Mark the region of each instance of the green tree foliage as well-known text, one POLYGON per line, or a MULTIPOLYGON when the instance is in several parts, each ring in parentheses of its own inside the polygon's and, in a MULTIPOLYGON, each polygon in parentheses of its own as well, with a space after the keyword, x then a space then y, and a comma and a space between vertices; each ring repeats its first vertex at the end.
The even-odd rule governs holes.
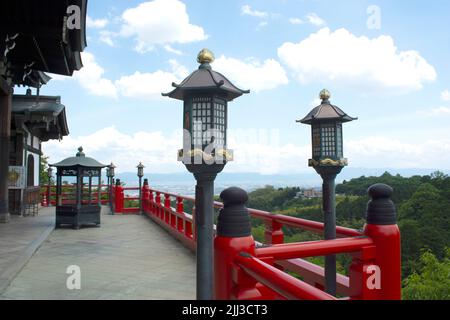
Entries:
POLYGON ((250 193, 249 201, 248 206, 252 208, 256 208, 260 210, 269 211, 274 211, 278 210, 283 209, 286 202, 294 198, 301 188, 282 188, 276 189, 272 186, 266 186, 266 187, 254 191, 250 193))
POLYGON ((48 164, 48 160, 49 158, 43 155, 42 157, 41 155, 40 168, 40 185, 48 185, 49 181, 48 175, 47 172, 49 166, 48 164))
MULTIPOLYGON (((447 277, 447 282, 443 281, 448 286, 448 247, 450 247, 450 177, 441 172, 436 172, 430 175, 405 178, 399 175, 392 175, 386 172, 379 177, 360 177, 337 185, 336 212, 338 225, 351 228, 361 229, 365 223, 365 214, 368 200, 367 190, 372 184, 383 183, 393 186, 394 192, 392 199, 396 205, 402 241, 402 258, 403 278, 408 280, 404 283, 408 288, 405 294, 408 299, 431 299, 437 295, 441 287, 432 288, 431 274, 425 265, 436 265, 436 269, 440 275, 432 275, 437 279, 443 276, 447 277), (445 265, 447 274, 441 273, 445 265), (419 290, 418 294, 413 292, 419 290), (422 254, 425 249, 426 253, 422 254)), ((297 199, 295 196, 299 188, 284 188, 278 189, 269 186, 250 193, 249 207, 315 221, 322 221, 321 199, 297 199)), ((285 242, 296 242, 309 241, 321 239, 321 235, 311 233, 292 228, 283 228, 285 236, 285 242)), ((264 238, 264 226, 260 220, 252 219, 255 237, 261 242, 264 238)), ((338 255, 337 259, 340 271, 345 274, 351 262, 350 256, 338 255)), ((445 296, 439 293, 439 298, 448 299, 448 290, 445 296)), ((320 258, 314 258, 313 261, 320 262, 320 258)))
MULTIPOLYGON (((401 204, 399 211, 399 225, 402 232, 402 253, 404 264, 403 268, 404 274, 408 274, 414 270, 414 262, 419 258, 421 249, 425 248, 429 249, 441 260, 445 255, 445 247, 449 245, 450 241, 450 219, 449 215, 450 211, 450 202, 443 194, 443 193, 430 183, 423 183, 412 196, 412 197, 401 204)), ((436 183, 441 184, 441 180, 436 183)))
POLYGON ((412 274, 404 281, 403 298, 409 300, 450 300, 450 249, 447 248, 445 257, 441 263, 429 250, 423 252, 420 258, 418 270, 412 274))

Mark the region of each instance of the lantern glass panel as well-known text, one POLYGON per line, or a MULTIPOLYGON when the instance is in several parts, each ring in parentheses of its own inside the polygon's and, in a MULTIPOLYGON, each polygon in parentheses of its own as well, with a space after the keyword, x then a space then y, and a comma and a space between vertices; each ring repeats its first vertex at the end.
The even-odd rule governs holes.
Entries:
POLYGON ((226 102, 220 99, 216 99, 214 103, 214 129, 212 133, 214 142, 214 147, 219 148, 225 148, 226 146, 226 102))
POLYGON ((212 137, 208 133, 212 127, 211 104, 211 98, 207 97, 195 97, 192 101, 192 117, 193 127, 191 132, 192 136, 192 145, 202 148, 210 143, 212 137))
POLYGON ((313 151, 312 149, 314 159, 319 159, 321 155, 321 132, 320 125, 313 125, 312 128, 312 145, 313 151))
POLYGON ((340 123, 338 124, 337 125, 336 144, 336 145, 337 153, 336 151, 337 156, 339 159, 343 158, 343 137, 342 124, 340 123))
POLYGON ((337 152, 336 151, 336 125, 334 124, 322 124, 321 129, 321 149, 322 157, 336 157, 337 152))

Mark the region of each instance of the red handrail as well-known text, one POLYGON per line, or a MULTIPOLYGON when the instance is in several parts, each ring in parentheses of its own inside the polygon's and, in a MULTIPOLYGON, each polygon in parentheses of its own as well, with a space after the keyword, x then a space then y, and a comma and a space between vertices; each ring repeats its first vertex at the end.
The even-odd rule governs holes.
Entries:
MULTIPOLYGON (((320 222, 313 221, 285 215, 275 214, 268 212, 260 210, 254 209, 249 208, 249 212, 252 217, 261 219, 265 221, 277 222, 285 226, 297 228, 318 233, 322 233, 324 229, 324 224, 320 222)), ((339 237, 354 237, 361 236, 362 232, 354 229, 337 226, 336 228, 336 232, 339 237)), ((178 197, 191 202, 195 202, 195 197, 187 196, 182 196, 178 194, 171 193, 158 191, 169 196, 174 197, 178 197)), ((215 201, 214 204, 215 208, 223 208, 223 203, 215 201)), ((149 189, 153 192, 157 192, 157 190, 149 189)))
MULTIPOLYGON (((324 269, 300 258, 347 253, 351 253, 353 261, 349 273, 349 277, 337 274, 338 293, 354 299, 398 299, 400 295, 398 285, 401 281, 398 270, 400 265, 399 250, 399 234, 397 225, 366 225, 364 231, 340 227, 335 228, 340 239, 284 244, 282 227, 286 226, 319 233, 323 232, 325 224, 295 217, 282 215, 249 208, 249 214, 254 218, 263 220, 266 226, 265 235, 268 246, 256 248, 253 237, 237 238, 216 237, 217 242, 215 266, 220 269, 226 282, 216 278, 224 289, 217 293, 220 297, 224 296, 239 299, 306 299, 335 300, 336 298, 324 292, 324 269), (385 274, 381 277, 384 289, 373 290, 366 284, 373 280, 372 272, 379 269, 393 274, 385 274), (302 276, 302 282, 281 270, 295 271, 302 276), (388 251, 391 246, 395 247, 391 254, 388 251), (247 254, 239 255, 240 251, 247 254), (233 286, 227 287, 233 282, 233 286)), ((184 211, 184 201, 195 202, 195 198, 156 190, 144 185, 141 190, 142 211, 154 221, 192 250, 196 251, 195 216, 195 206, 191 215, 184 211), (176 200, 176 208, 172 207, 172 200, 176 200)), ((124 197, 124 191, 132 190, 137 191, 138 187, 113 186, 114 206, 117 213, 140 213, 140 208, 123 208, 124 200, 141 200, 137 197, 124 197)), ((215 201, 215 208, 222 208, 223 204, 215 201)))
POLYGON ((373 246, 373 241, 369 238, 364 238, 347 238, 331 240, 314 241, 310 242, 294 243, 275 245, 268 247, 256 249, 256 256, 259 258, 273 258, 276 260, 284 260, 309 257, 330 255, 342 253, 347 253, 361 251, 363 247, 373 246))
POLYGON ((245 272, 257 281, 274 291, 283 297, 287 299, 318 300, 337 300, 336 298, 323 291, 301 281, 258 259, 249 255, 238 255, 235 259, 237 265, 242 268, 245 272))

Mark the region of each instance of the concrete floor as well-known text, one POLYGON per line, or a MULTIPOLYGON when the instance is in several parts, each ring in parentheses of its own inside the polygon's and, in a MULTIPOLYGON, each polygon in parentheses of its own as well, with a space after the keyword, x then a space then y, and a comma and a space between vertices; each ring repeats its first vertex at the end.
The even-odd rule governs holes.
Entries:
MULTIPOLYGON (((17 275, 8 288, 0 294, 0 299, 27 299, 60 300, 71 299, 76 300, 97 299, 101 300, 116 299, 135 299, 142 300, 149 299, 164 300, 195 299, 195 256, 163 230, 144 216, 114 216, 102 214, 102 228, 84 228, 80 230, 64 229, 54 230, 17 275), (70 276, 67 272, 68 266, 79 266, 81 273, 81 290, 68 290, 66 283, 70 276)), ((8 263, 1 254, 0 265, 8 263)), ((0 233, 0 242, 6 240, 0 233)), ((11 231, 9 236, 13 237, 16 233, 11 231)), ((11 223, 10 228, 16 227, 11 223)))

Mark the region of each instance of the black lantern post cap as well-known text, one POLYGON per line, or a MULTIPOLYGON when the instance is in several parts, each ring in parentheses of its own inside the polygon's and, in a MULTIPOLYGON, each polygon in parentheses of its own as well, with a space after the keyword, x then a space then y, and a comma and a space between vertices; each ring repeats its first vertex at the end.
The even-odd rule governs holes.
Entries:
POLYGON ((108 172, 110 178, 113 178, 115 175, 115 170, 116 166, 112 163, 108 166, 109 171, 108 172))
POLYGON ((388 185, 384 184, 375 184, 368 189, 368 193, 371 199, 368 203, 366 215, 367 223, 375 225, 393 225, 397 223, 396 214, 396 209, 394 204, 391 199, 393 192, 393 188, 388 185))
POLYGON ((85 157, 85 153, 83 152, 83 148, 81 145, 78 149, 78 153, 75 155, 78 157, 85 157))
POLYGON ((223 202, 224 206, 219 213, 217 228, 217 235, 224 237, 246 237, 251 235, 251 229, 250 216, 245 204, 248 200, 248 195, 246 191, 240 188, 234 187, 224 190, 220 195, 220 197, 223 202))
POLYGON ((51 166, 49 166, 47 170, 48 177, 52 177, 53 171, 53 170, 51 166))

